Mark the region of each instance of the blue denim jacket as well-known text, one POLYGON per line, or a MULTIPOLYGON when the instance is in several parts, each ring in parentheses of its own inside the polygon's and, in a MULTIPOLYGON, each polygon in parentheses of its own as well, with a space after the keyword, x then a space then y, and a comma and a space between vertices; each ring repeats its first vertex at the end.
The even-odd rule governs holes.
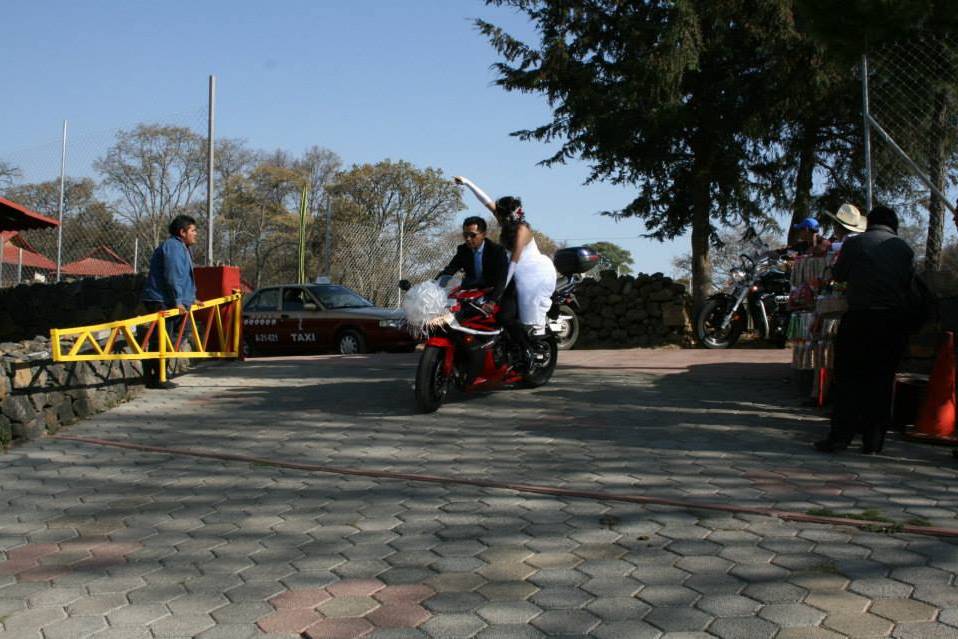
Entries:
POLYGON ((162 243, 154 252, 150 260, 149 273, 141 298, 145 301, 162 302, 166 308, 174 308, 181 304, 188 308, 196 301, 196 294, 192 258, 188 248, 180 239, 172 237, 162 243))

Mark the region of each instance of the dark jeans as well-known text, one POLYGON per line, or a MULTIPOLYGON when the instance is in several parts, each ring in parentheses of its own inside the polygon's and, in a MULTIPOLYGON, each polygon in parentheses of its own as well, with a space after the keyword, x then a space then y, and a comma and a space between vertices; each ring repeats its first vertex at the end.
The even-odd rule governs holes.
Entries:
POLYGON ((891 423, 895 375, 907 344, 907 334, 903 312, 895 310, 870 310, 866 311, 849 311, 842 319, 836 336, 833 392, 835 398, 829 440, 848 445, 857 433, 861 433, 863 445, 866 449, 878 451, 882 448, 885 432, 891 423))
MULTIPOLYGON (((157 386, 160 382, 160 362, 156 359, 145 359, 143 363, 143 373, 144 383, 148 386, 157 386)), ((175 344, 179 324, 182 320, 182 316, 175 318, 169 318, 165 320, 167 333, 175 344)), ((163 310, 167 310, 167 306, 163 302, 149 301, 143 301, 144 307, 148 313, 154 313, 163 310)), ((158 350, 159 344, 159 325, 154 328, 146 347, 152 351, 158 350)), ((137 338, 141 341, 149 329, 149 324, 138 327, 137 338)))

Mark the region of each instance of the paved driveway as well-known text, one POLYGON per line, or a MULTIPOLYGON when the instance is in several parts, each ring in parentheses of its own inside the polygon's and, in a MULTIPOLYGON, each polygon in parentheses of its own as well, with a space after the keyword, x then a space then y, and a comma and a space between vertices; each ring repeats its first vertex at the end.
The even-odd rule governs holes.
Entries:
POLYGON ((325 357, 263 360, 209 367, 184 378, 176 391, 148 391, 143 397, 67 430, 69 436, 152 447, 157 451, 125 449, 79 441, 48 440, 20 447, 0 459, 0 490, 6 506, 0 516, 0 637, 239 637, 268 635, 327 637, 507 637, 548 636, 641 637, 958 637, 958 549, 946 538, 807 523, 753 513, 755 509, 882 518, 885 525, 929 525, 958 530, 956 466, 945 452, 892 441, 883 457, 817 455, 807 443, 823 434, 827 423, 801 406, 783 351, 650 351, 564 353, 554 382, 535 391, 509 391, 469 397, 456 396, 435 415, 415 415, 411 386, 416 356, 325 357), (196 456, 221 453, 235 460, 196 456))

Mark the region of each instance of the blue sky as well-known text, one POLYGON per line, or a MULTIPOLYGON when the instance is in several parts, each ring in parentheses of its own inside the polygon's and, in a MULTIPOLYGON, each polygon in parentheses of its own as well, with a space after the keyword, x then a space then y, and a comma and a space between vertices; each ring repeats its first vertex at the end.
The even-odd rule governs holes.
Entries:
MULTIPOLYGON (((512 94, 493 86, 496 53, 472 26, 472 18, 483 17, 518 35, 533 35, 527 21, 510 10, 486 6, 478 0, 284 0, 272 3, 240 1, 84 2, 11 0, 4 9, 5 33, 0 43, 7 93, 0 119, 0 158, 24 158, 28 166, 41 154, 45 172, 54 171, 59 159, 58 137, 64 118, 70 122, 72 163, 109 143, 109 131, 143 121, 159 121, 171 114, 204 122, 208 74, 217 75, 217 136, 245 138, 252 147, 300 152, 314 143, 337 152, 347 164, 401 159, 471 177, 492 195, 520 194, 532 223, 553 237, 573 242, 611 240, 632 251, 638 271, 670 273, 672 255, 688 251, 687 240, 667 244, 641 239, 642 224, 633 220, 616 223, 595 213, 629 203, 630 190, 608 185, 582 186, 588 170, 580 163, 549 169, 535 165, 551 151, 543 144, 518 142, 508 132, 548 122, 550 111, 544 97, 512 94), (84 131, 92 133, 84 150, 84 131)), ((468 196, 469 213, 480 211, 472 196, 468 196)))

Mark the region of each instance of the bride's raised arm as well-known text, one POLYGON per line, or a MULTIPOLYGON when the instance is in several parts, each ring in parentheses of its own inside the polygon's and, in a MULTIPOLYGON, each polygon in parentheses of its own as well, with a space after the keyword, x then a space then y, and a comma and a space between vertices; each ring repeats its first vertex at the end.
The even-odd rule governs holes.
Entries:
POLYGON ((461 176, 455 176, 454 181, 455 183, 464 185, 470 189, 480 201, 484 205, 495 215, 495 205, 493 200, 483 191, 470 180, 468 178, 461 176))

